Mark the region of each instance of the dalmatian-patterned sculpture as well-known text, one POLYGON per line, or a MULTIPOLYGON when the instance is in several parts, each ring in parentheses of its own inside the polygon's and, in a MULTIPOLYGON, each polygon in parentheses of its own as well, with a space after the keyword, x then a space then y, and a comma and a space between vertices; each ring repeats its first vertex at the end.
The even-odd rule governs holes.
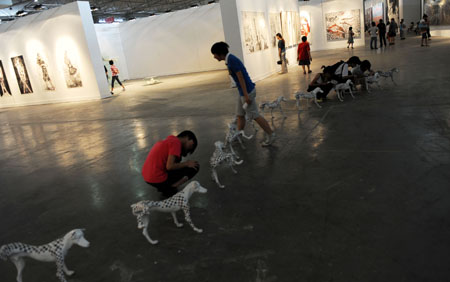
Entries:
POLYGON ((398 73, 399 71, 399 69, 398 68, 394 68, 390 70, 385 72, 381 71, 377 71, 377 72, 380 76, 386 78, 384 79, 390 78, 391 78, 391 79, 395 86, 396 85, 397 85, 395 81, 394 80, 394 73, 398 73))
POLYGON ((185 215, 185 219, 195 232, 201 233, 204 231, 196 227, 193 223, 190 216, 190 211, 189 200, 193 193, 197 192, 200 193, 206 193, 207 189, 201 186, 199 182, 193 181, 186 185, 184 189, 168 199, 161 201, 141 201, 132 205, 131 206, 133 215, 137 216, 138 228, 143 230, 143 234, 148 241, 152 244, 157 244, 159 240, 152 240, 148 234, 149 216, 151 211, 157 211, 166 213, 171 212, 175 225, 179 228, 183 226, 183 224, 178 222, 176 215, 176 212, 182 209, 185 215))
POLYGON ((370 93, 370 89, 369 86, 373 84, 375 84, 379 87, 377 88, 381 88, 380 84, 379 83, 380 77, 379 73, 375 73, 374 75, 366 76, 365 79, 365 85, 368 92, 370 93))
POLYGON ((270 109, 272 118, 274 118, 273 114, 273 110, 277 108, 279 109, 282 114, 284 118, 288 118, 284 115, 284 113, 282 109, 281 102, 285 102, 287 101, 282 95, 275 100, 271 102, 263 102, 260 104, 260 108, 263 112, 266 107, 270 109))
POLYGON ((243 160, 237 161, 237 160, 236 156, 232 153, 226 152, 224 151, 225 147, 223 142, 219 141, 215 141, 215 148, 216 148, 210 160, 210 164, 212 171, 212 177, 213 179, 221 189, 226 187, 220 183, 218 177, 216 169, 220 164, 225 163, 225 165, 229 166, 236 175, 237 171, 234 169, 234 165, 239 165, 243 163, 243 160))
MULTIPOLYGON (((307 101, 309 102, 310 99, 313 99, 314 103, 316 104, 318 108, 322 108, 317 101, 317 94, 319 93, 323 93, 322 89, 318 87, 315 88, 315 89, 309 92, 304 93, 299 91, 295 93, 296 103, 298 109, 300 112, 300 99, 307 99, 307 101)), ((308 107, 309 107, 309 103, 308 103, 308 107)))
POLYGON ((40 246, 34 246, 21 243, 14 243, 3 245, 0 249, 0 259, 6 260, 9 259, 14 263, 18 271, 17 278, 17 282, 22 282, 22 272, 25 266, 25 257, 29 257, 39 261, 48 262, 56 262, 57 270, 56 276, 58 277, 61 282, 67 282, 64 273, 69 276, 73 275, 74 271, 68 269, 65 263, 64 259, 70 248, 74 245, 78 245, 85 248, 89 247, 90 244, 84 237, 83 229, 76 229, 69 232, 63 237, 56 240, 48 244, 40 246))
POLYGON ((249 140, 253 138, 253 135, 248 136, 246 135, 245 134, 243 130, 238 131, 237 128, 237 120, 235 119, 230 123, 228 124, 229 130, 227 133, 225 140, 225 148, 229 147, 230 151, 237 157, 235 158, 239 158, 238 154, 234 151, 232 144, 233 142, 238 141, 243 149, 245 149, 245 145, 244 147, 241 137, 241 136, 249 140))
POLYGON ((344 83, 335 84, 334 89, 335 90, 338 98, 342 103, 343 101, 343 94, 348 90, 354 100, 354 98, 355 98, 352 91, 353 82, 349 79, 344 83))

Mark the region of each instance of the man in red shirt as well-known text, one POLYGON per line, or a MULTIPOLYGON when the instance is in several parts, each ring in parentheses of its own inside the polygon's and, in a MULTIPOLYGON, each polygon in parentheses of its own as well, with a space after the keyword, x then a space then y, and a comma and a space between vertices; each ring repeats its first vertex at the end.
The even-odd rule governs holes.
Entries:
POLYGON ((306 65, 308 69, 308 73, 311 73, 310 66, 312 59, 310 51, 310 46, 308 42, 307 41, 307 37, 303 35, 302 39, 302 43, 299 44, 297 52, 298 54, 297 60, 302 67, 303 69, 304 74, 306 74, 305 65, 306 65))
POLYGON ((177 187, 178 187, 196 175, 199 170, 199 164, 197 161, 189 160, 181 162, 182 157, 184 157, 194 152, 197 146, 197 139, 194 133, 190 131, 184 131, 176 136, 170 135, 164 140, 158 142, 152 147, 142 168, 142 176, 147 183, 153 186, 166 197, 170 197, 178 192, 177 187))

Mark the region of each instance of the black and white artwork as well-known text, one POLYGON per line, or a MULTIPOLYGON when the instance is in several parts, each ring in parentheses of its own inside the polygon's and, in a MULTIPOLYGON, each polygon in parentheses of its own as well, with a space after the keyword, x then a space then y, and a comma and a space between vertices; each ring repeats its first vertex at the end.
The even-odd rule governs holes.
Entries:
POLYGON ((2 61, 0 59, 0 96, 2 96, 5 94, 7 94, 12 95, 10 89, 6 75, 6 73, 5 73, 2 61))
POLYGON ((252 53, 264 50, 269 48, 269 37, 267 33, 267 27, 265 17, 265 13, 261 12, 251 12, 243 11, 242 15, 244 42, 246 53, 252 53))
POLYGON ((287 46, 293 46, 299 43, 301 39, 300 23, 300 19, 298 13, 296 12, 283 12, 281 15, 281 21, 283 33, 282 34, 287 46))
POLYGON ((344 40, 348 39, 349 26, 350 28, 351 26, 354 33, 354 38, 361 38, 361 22, 360 9, 356 10, 349 10, 345 11, 333 12, 325 14, 326 23, 327 41, 331 41, 344 40))
POLYGON ((450 0, 425 0, 424 3, 424 13, 428 15, 428 19, 431 25, 450 25, 450 0))
POLYGON ((388 4, 388 19, 390 22, 393 17, 398 24, 400 21, 399 16, 400 18, 399 9, 399 0, 387 0, 388 4))
POLYGON ((66 51, 64 55, 64 73, 67 87, 69 88, 73 88, 82 87, 82 82, 80 72, 76 58, 70 56, 70 54, 66 51))
POLYGON ((29 94, 33 93, 33 92, 31 84, 26 66, 24 61, 23 56, 12 57, 11 59, 14 69, 21 93, 22 94, 29 94))
POLYGON ((272 47, 276 47, 277 45, 276 33, 282 33, 281 24, 281 14, 279 13, 270 13, 269 16, 269 20, 270 28, 271 36, 270 34, 271 43, 272 47))
POLYGON ((47 60, 43 54, 37 53, 36 58, 36 62, 39 74, 42 79, 42 82, 43 90, 48 91, 54 91, 55 87, 50 77, 49 70, 47 62, 47 60))

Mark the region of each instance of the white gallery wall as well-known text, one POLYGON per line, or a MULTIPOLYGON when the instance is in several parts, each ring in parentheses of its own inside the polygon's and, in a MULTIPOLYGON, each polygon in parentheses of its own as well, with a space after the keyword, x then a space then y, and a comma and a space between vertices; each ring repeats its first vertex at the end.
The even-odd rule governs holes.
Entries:
POLYGON ((4 93, 0 100, 0 107, 27 105, 93 99, 98 99, 110 96, 106 79, 104 72, 93 22, 88 2, 74 2, 69 4, 0 25, 0 57, 11 93, 4 93), (15 71, 20 73, 19 77, 26 77, 24 70, 16 64, 16 70, 10 58, 22 56, 28 78, 28 83, 23 83, 23 79, 18 81, 15 71), (45 71, 47 79, 44 79, 45 71))
MULTIPOLYGON (((359 10, 360 18, 360 38, 354 38, 354 46, 365 46, 364 19, 364 12, 363 1, 359 0, 337 0, 333 1, 325 0, 312 0, 305 2, 300 2, 299 7, 300 13, 309 13, 311 17, 311 35, 308 41, 311 43, 311 50, 315 51, 342 48, 347 48, 347 39, 332 41, 327 39, 326 15, 332 13, 354 10, 359 10)), ((345 30, 346 34, 349 30, 345 30)), ((355 31, 355 26, 352 27, 355 31)))
POLYGON ((210 4, 184 10, 143 18, 114 25, 105 24, 97 28, 98 37, 100 41, 102 56, 107 59, 115 57, 118 61, 118 66, 122 74, 122 78, 137 79, 152 76, 159 76, 225 69, 225 65, 216 61, 212 56, 210 50, 212 44, 218 41, 224 41, 224 36, 219 4, 210 4))
POLYGON ((432 36, 439 36, 450 37, 450 0, 435 1, 425 0, 420 1, 424 1, 422 7, 423 9, 422 14, 425 13, 429 16, 429 19, 431 26, 430 28, 432 36))
POLYGON ((421 4, 421 0, 400 0, 400 18, 403 18, 408 28, 410 24, 412 21, 416 24, 422 17, 421 4))

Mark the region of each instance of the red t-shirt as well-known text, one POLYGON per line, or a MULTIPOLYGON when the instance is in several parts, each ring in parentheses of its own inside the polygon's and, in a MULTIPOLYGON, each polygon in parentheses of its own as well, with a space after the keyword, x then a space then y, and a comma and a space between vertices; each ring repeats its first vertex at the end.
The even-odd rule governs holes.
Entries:
POLYGON ((112 76, 118 76, 119 72, 118 68, 114 65, 111 65, 111 70, 112 76))
POLYGON ((145 181, 151 183, 161 183, 165 181, 168 176, 166 166, 169 155, 173 155, 179 158, 181 157, 181 151, 182 145, 179 139, 175 136, 170 135, 164 140, 158 142, 153 146, 148 155, 142 169, 142 175, 145 181))
POLYGON ((310 49, 309 43, 307 42, 302 42, 302 43, 298 45, 298 56, 299 60, 308 60, 310 59, 308 53, 308 52, 310 49))

